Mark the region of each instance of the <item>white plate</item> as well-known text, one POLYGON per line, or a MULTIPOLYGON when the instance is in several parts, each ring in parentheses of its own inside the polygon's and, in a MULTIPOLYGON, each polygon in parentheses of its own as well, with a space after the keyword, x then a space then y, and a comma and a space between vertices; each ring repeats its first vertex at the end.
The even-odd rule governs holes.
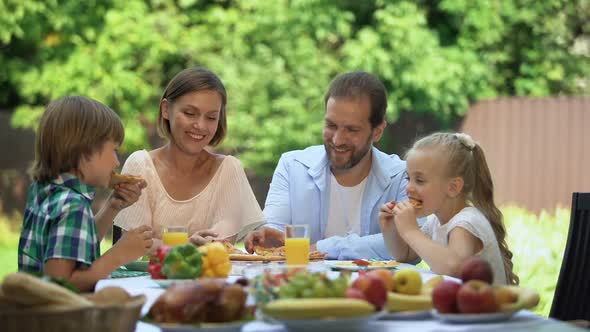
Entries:
POLYGON ((385 266, 367 266, 345 265, 338 265, 343 263, 341 262, 333 262, 335 263, 330 262, 330 263, 326 262, 326 264, 330 266, 331 269, 337 271, 341 270, 358 271, 363 270, 384 269, 395 269, 399 268, 401 264, 385 266))
POLYGON ((188 324, 177 324, 167 323, 157 324, 151 321, 150 323, 162 329, 163 332, 193 332, 197 331, 216 332, 236 332, 240 331, 243 326, 251 321, 234 321, 236 322, 218 323, 205 323, 192 325, 188 324))
MULTIPOLYGON (((152 281, 159 285, 159 286, 163 288, 167 288, 176 283, 181 283, 194 282, 199 280, 201 279, 152 279, 152 281)), ((227 283, 228 279, 222 278, 213 278, 227 283)))
POLYGON ((152 279, 152 281, 159 285, 159 286, 163 288, 167 288, 176 283, 183 283, 187 282, 194 281, 194 279, 152 279))
POLYGON ((422 310, 420 311, 412 311, 390 312, 386 312, 382 317, 381 315, 380 320, 414 320, 430 318, 431 316, 431 310, 422 310))
POLYGON ((514 316, 518 310, 514 311, 497 312, 493 313, 469 314, 442 314, 433 309, 431 313, 434 317, 446 322, 462 324, 473 323, 484 323, 493 322, 504 321, 508 320, 514 316))
POLYGON ((370 315, 351 318, 347 318, 313 319, 278 319, 263 315, 263 319, 269 323, 284 325, 289 332, 304 331, 338 332, 341 331, 362 330, 369 321, 375 320, 382 316, 385 312, 378 312, 370 315))

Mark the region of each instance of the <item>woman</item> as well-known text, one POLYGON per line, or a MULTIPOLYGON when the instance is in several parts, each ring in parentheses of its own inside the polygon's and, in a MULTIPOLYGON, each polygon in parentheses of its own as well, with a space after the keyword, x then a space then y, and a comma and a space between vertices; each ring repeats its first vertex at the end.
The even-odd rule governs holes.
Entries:
POLYGON ((206 148, 218 146, 226 134, 226 90, 220 79, 212 72, 203 68, 190 68, 178 73, 168 84, 161 99, 158 126, 158 133, 169 142, 165 146, 151 151, 142 150, 132 153, 125 163, 122 172, 141 176, 149 183, 137 203, 121 212, 115 220, 115 224, 126 230, 135 228, 141 225, 151 225, 154 232, 154 248, 161 243, 163 226, 188 226, 189 240, 196 245, 201 245, 214 238, 238 241, 250 231, 261 224, 264 218, 241 165, 236 158, 213 153, 206 148))

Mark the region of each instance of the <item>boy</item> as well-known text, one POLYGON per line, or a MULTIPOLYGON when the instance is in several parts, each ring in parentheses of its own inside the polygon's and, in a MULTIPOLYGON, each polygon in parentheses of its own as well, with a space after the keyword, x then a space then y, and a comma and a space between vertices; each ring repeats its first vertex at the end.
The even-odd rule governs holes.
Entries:
POLYGON ((116 184, 115 189, 95 218, 91 209, 91 204, 95 194, 95 187, 108 187, 112 175, 119 164, 117 150, 124 138, 124 128, 116 113, 101 103, 85 97, 69 96, 51 103, 42 116, 35 142, 35 160, 30 172, 34 181, 30 187, 19 244, 18 257, 19 271, 40 272, 53 277, 65 279, 82 291, 91 291, 98 280, 105 278, 121 265, 128 263, 147 253, 152 245, 151 227, 144 226, 130 231, 101 257, 99 243, 111 226, 113 219, 120 210, 136 202, 146 185, 145 181, 135 184, 116 184))

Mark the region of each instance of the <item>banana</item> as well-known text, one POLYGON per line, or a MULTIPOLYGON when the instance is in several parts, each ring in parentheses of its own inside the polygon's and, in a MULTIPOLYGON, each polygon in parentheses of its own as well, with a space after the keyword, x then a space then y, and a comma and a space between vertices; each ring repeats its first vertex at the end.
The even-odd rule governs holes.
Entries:
POLYGON ((387 302, 385 306, 387 310, 391 312, 410 311, 428 310, 432 308, 432 302, 431 295, 429 294, 409 295, 392 292, 389 292, 387 302))
POLYGON ((500 311, 512 311, 522 309, 532 309, 539 303, 540 299, 539 295, 537 291, 531 288, 515 286, 509 285, 511 286, 496 286, 494 291, 496 295, 496 298, 499 303, 500 311), (498 299, 498 293, 505 292, 512 295, 512 298, 509 297, 508 299, 503 301, 498 299))
POLYGON ((350 317, 364 316, 375 312, 375 307, 371 304, 364 300, 358 299, 336 298, 306 298, 302 299, 280 299, 269 302, 262 310, 266 314, 274 318, 283 319, 310 319, 350 317))

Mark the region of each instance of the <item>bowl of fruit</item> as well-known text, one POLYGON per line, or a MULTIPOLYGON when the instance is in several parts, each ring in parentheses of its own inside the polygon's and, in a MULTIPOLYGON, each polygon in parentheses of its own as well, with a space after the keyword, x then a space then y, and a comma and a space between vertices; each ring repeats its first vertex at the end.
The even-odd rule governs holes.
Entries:
POLYGON ((431 313, 437 318, 443 321, 455 323, 483 323, 507 320, 523 309, 533 309, 539 302, 539 295, 537 291, 531 288, 512 285, 493 285, 493 272, 489 262, 476 256, 466 261, 461 268, 461 274, 462 284, 451 280, 446 280, 438 284, 432 291, 432 300, 434 308, 431 313))
POLYGON ((348 329, 365 324, 369 321, 377 318, 383 314, 382 309, 386 303, 387 297, 386 287, 381 279, 368 275, 362 275, 352 282, 347 274, 331 274, 324 272, 313 272, 303 269, 301 270, 287 270, 277 273, 269 271, 254 278, 252 282, 252 289, 257 303, 259 316, 264 320, 282 324, 292 331, 303 330, 333 330, 348 329))

